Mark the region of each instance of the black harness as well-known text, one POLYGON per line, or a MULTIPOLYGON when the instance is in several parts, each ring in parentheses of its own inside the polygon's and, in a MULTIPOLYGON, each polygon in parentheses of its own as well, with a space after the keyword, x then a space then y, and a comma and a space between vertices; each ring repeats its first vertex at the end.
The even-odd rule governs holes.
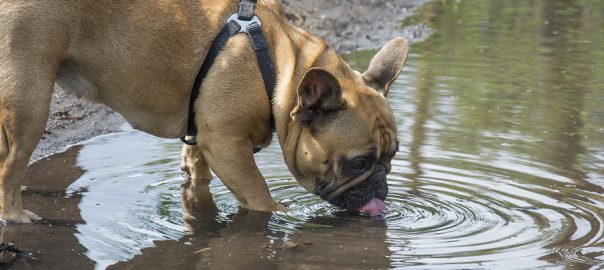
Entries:
MULTIPOLYGON (((229 39, 239 33, 247 33, 250 41, 255 51, 258 63, 269 100, 269 107, 272 103, 273 91, 275 86, 276 76, 275 70, 269 50, 268 43, 261 29, 261 22, 255 14, 255 5, 258 0, 241 0, 239 6, 239 10, 237 14, 233 14, 215 39, 196 77, 191 94, 189 104, 187 131, 186 136, 194 136, 189 140, 184 137, 180 138, 182 142, 188 145, 197 145, 196 136, 198 132, 195 122, 194 102, 199 95, 201 83, 206 76, 223 47, 229 39)), ((271 114, 271 128, 274 128, 274 119, 271 114)), ((260 151, 255 148, 254 152, 260 151)))

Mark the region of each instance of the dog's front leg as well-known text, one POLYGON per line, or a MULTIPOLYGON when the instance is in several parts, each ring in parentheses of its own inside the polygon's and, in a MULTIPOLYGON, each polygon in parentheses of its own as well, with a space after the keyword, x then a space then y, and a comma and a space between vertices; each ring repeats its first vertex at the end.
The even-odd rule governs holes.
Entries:
POLYGON ((264 179, 256 165, 253 155, 251 141, 235 137, 223 136, 205 136, 198 136, 199 146, 204 156, 210 167, 235 196, 242 207, 253 210, 262 211, 285 211, 286 207, 274 201, 270 194, 268 187, 264 179))
MULTIPOLYGON (((37 74, 31 64, 21 70, 8 68, 0 71, 0 222, 11 223, 29 223, 40 218, 29 211, 23 209, 21 193, 23 182, 30 157, 42 135, 48 118, 53 83, 49 81, 36 80, 27 76, 28 72, 37 74), (4 78, 12 78, 11 81, 4 78)), ((40 77, 52 78, 51 76, 41 72, 40 77)))

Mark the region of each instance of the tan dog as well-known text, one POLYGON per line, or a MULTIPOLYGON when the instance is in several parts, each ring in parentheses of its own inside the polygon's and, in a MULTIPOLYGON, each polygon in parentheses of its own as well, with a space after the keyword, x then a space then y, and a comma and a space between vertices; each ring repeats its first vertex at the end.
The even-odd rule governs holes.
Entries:
MULTIPOLYGON (((1 0, 0 5, 0 219, 12 222, 28 222, 39 217, 21 207, 21 185, 29 158, 45 129, 52 92, 55 85, 82 97, 104 103, 124 116, 133 127, 160 137, 177 138, 185 134, 189 96, 195 76, 212 42, 229 16, 237 11, 238 1, 189 0, 135 1, 100 1, 76 0, 61 2, 46 0, 1 0)), ((380 51, 363 74, 354 71, 320 39, 288 23, 278 3, 273 0, 260 0, 256 12, 268 41, 277 73, 277 82, 272 107, 277 132, 286 163, 294 176, 306 189, 341 207, 356 208, 375 197, 383 200, 387 191, 385 178, 397 148, 395 119, 385 99, 389 86, 398 75, 406 59, 407 45, 404 39, 396 38, 380 51)), ((210 167, 236 196, 241 206, 255 210, 269 211, 286 209, 272 199, 264 179, 255 164, 251 148, 255 146, 266 147, 271 141, 271 109, 251 44, 246 36, 242 34, 231 38, 217 59, 202 85, 199 98, 195 102, 198 146, 184 146, 182 167, 196 180, 211 179, 210 167)))

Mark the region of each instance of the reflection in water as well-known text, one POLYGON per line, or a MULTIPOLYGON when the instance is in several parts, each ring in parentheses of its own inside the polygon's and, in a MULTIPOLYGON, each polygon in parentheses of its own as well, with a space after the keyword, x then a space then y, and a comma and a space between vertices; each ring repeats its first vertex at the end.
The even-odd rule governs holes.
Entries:
POLYGON ((228 217, 228 221, 220 222, 218 207, 213 202, 209 183, 192 184, 189 180, 182 188, 184 219, 191 233, 177 241, 160 241, 152 248, 143 249, 141 254, 126 262, 121 262, 109 268, 114 269, 167 269, 171 268, 188 269, 195 267, 206 269, 233 269, 322 268, 327 265, 334 268, 362 269, 377 268, 387 268, 389 252, 385 239, 385 228, 383 222, 366 220, 326 219, 319 219, 311 221, 329 226, 304 230, 291 234, 270 229, 269 225, 273 214, 240 209, 235 213, 228 217))
MULTIPOLYGON (((150 268, 291 268, 528 269, 542 268, 597 269, 604 267, 604 108, 604 65, 604 6, 598 0, 469 1, 433 1, 414 18, 437 29, 431 38, 412 47, 406 68, 388 95, 399 124, 400 152, 395 159, 389 179, 388 216, 381 222, 338 210, 298 187, 283 162, 279 148, 274 145, 257 155, 257 163, 266 178, 274 198, 290 205, 288 213, 258 213, 238 209, 235 199, 218 180, 195 184, 184 181, 179 170, 179 143, 158 139, 130 130, 96 139, 71 152, 32 166, 25 202, 48 220, 36 225, 16 226, 0 231, 2 241, 12 241, 28 253, 21 259, 8 258, 13 268, 99 268, 129 269, 150 268), (68 170, 35 169, 61 167, 53 162, 73 164, 75 152, 80 151, 77 164, 68 170)), ((374 52, 366 51, 347 56, 352 65, 362 70, 374 52)))
MULTIPOLYGON (((542 159, 551 165, 552 169, 559 174, 567 177, 573 181, 574 186, 579 187, 583 192, 573 192, 574 198, 586 202, 590 201, 590 197, 601 196, 604 190, 601 186, 586 181, 587 176, 584 171, 575 167, 581 154, 586 152, 581 142, 581 131, 585 125, 582 114, 585 109, 585 99, 591 90, 590 85, 594 84, 592 68, 595 64, 594 60, 591 56, 589 43, 577 43, 578 40, 585 40, 590 30, 585 28, 590 25, 583 23, 589 13, 576 1, 555 2, 549 1, 539 1, 538 6, 539 18, 545 22, 538 32, 538 38, 540 46, 552 48, 540 55, 541 66, 540 75, 544 88, 549 90, 545 96, 544 106, 551 109, 542 116, 543 121, 552 127, 544 136, 544 148, 542 159)), ((602 249, 595 249, 587 244, 600 237, 602 224, 601 209, 587 204, 573 213, 579 217, 568 215, 569 219, 565 230, 561 234, 567 235, 546 246, 558 252, 546 255, 542 259, 549 260, 559 260, 565 258, 582 261, 593 256, 597 258, 604 255, 602 249), (586 221, 593 230, 580 235, 576 233, 586 221)), ((565 196, 559 196, 561 200, 566 200, 565 196)))
MULTIPOLYGON (((481 230, 461 232, 449 243, 458 251, 471 247, 473 252, 445 263, 463 267, 500 267, 498 258, 515 257, 521 268, 551 264, 575 267, 601 264, 604 254, 602 235, 602 182, 601 160, 604 140, 602 127, 604 120, 600 103, 604 97, 602 81, 594 80, 604 69, 596 65, 602 62, 604 53, 601 47, 603 6, 596 1, 473 1, 451 2, 440 1, 427 6, 417 19, 427 22, 438 30, 434 36, 416 48, 416 77, 403 84, 417 85, 418 105, 412 129, 410 161, 416 172, 408 177, 415 180, 419 172, 421 196, 446 195, 459 199, 469 199, 474 203, 484 203, 484 209, 464 203, 476 217, 468 218, 473 223, 479 217, 487 219, 481 230), (438 92, 435 102, 420 101, 431 92, 438 92), (428 134, 418 146, 416 138, 428 134), (435 116, 426 121, 426 111, 435 116), (421 156, 419 164, 412 162, 421 156), (491 249, 496 241, 497 250, 491 249)), ((438 265, 439 261, 428 243, 412 242, 408 245, 416 247, 413 260, 438 265)), ((400 254, 401 263, 409 263, 410 254, 400 254)), ((462 208, 442 198, 438 198, 450 208, 462 208)), ((442 233, 451 233, 442 222, 442 233)), ((443 258, 452 257, 455 253, 447 253, 443 258)), ((442 237, 433 235, 432 242, 442 237)), ((449 244, 441 245, 444 250, 449 244)))
MULTIPOLYGON (((430 57, 429 55, 418 60, 417 77, 419 78, 416 92, 417 92, 415 100, 416 109, 414 110, 413 125, 411 130, 412 136, 412 140, 409 146, 409 160, 414 173, 407 176, 409 179, 414 180, 412 185, 421 185, 420 177, 421 177, 423 173, 420 165, 423 163, 422 157, 420 149, 425 144, 426 134, 426 123, 430 116, 430 107, 433 96, 433 90, 435 87, 435 76, 434 72, 429 65, 430 61, 425 60, 430 57)), ((428 47, 433 46, 433 41, 429 38, 423 45, 428 47)), ((414 195, 419 195, 417 190, 414 186, 412 190, 414 195)))

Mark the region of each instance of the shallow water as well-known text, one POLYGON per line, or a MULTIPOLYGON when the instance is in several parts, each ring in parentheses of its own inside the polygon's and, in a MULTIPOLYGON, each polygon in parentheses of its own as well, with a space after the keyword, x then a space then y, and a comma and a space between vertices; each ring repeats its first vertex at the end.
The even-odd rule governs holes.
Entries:
MULTIPOLYGON (((131 130, 100 137, 52 158, 42 160, 31 167, 24 199, 27 207, 47 219, 37 224, 13 226, 0 231, 3 242, 13 241, 24 252, 8 266, 17 269, 106 269, 244 268, 249 269, 282 268, 527 269, 598 269, 604 267, 604 105, 604 48, 604 6, 598 1, 437 1, 426 6, 411 22, 425 22, 436 30, 432 37, 413 46, 403 73, 392 87, 389 99, 399 122, 400 151, 396 156, 389 179, 388 216, 381 221, 342 212, 301 189, 291 177, 275 144, 255 156, 275 198, 288 204, 291 212, 268 214, 239 210, 232 195, 217 179, 196 189, 200 201, 182 208, 180 187, 185 181, 179 169, 180 143, 172 140, 162 140, 131 130), (183 210, 196 218, 183 221, 183 210)), ((363 69, 374 52, 359 52, 347 57, 353 66, 363 69)), ((4 254, 7 262, 12 254, 4 254)))

